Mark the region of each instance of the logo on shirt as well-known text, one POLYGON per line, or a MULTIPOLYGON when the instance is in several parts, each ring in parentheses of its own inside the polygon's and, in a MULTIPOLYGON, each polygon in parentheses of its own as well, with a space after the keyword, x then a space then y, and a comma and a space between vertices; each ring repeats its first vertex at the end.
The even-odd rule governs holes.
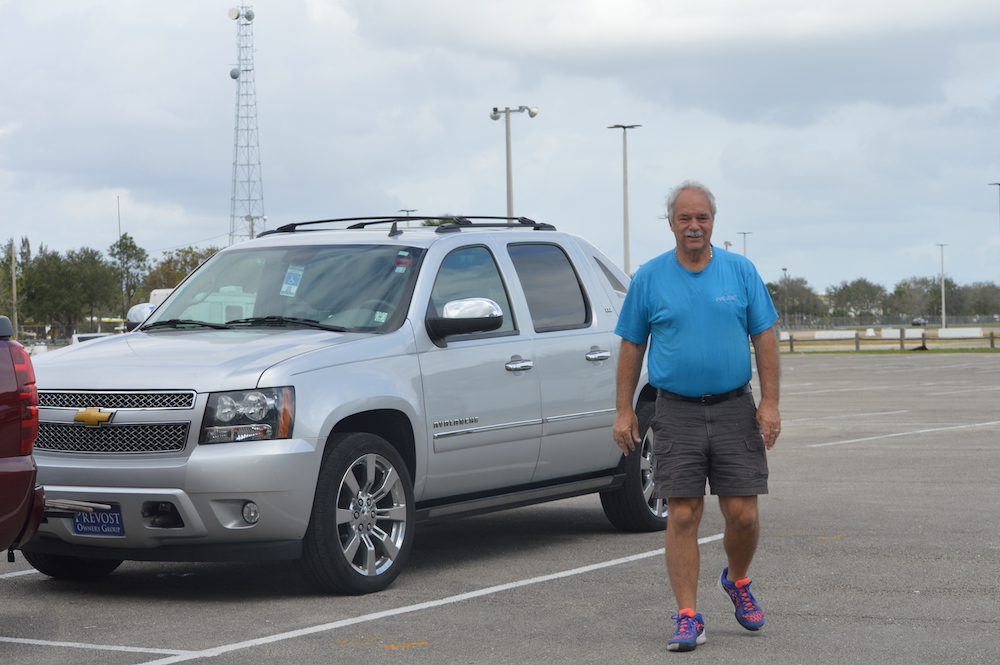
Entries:
POLYGON ((732 294, 728 292, 724 292, 724 293, 716 298, 716 301, 728 306, 733 304, 738 301, 738 296, 732 294))

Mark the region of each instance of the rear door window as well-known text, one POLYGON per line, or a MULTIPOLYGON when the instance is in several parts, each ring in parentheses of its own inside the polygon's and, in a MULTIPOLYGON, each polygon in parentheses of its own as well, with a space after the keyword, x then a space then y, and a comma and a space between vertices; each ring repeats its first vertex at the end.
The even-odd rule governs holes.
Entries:
POLYGON ((578 276, 569 258, 559 246, 546 243, 509 244, 508 251, 525 294, 535 332, 544 332, 589 327, 591 320, 589 302, 578 276))

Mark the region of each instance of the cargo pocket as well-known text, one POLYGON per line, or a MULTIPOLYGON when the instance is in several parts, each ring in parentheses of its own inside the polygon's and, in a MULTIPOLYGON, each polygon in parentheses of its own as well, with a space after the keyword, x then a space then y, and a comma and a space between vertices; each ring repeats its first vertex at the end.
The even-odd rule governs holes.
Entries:
POLYGON ((744 445, 746 449, 746 466, 748 478, 756 479, 766 479, 768 475, 768 471, 766 451, 762 435, 760 433, 758 428, 754 428, 754 432, 747 436, 744 440, 744 445))

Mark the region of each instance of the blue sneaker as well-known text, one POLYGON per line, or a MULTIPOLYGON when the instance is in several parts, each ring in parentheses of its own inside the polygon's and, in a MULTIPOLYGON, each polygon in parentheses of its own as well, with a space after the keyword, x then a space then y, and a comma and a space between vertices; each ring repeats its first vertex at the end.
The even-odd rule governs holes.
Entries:
POLYGON ((690 651, 695 649, 697 645, 704 644, 706 640, 703 617, 700 613, 692 614, 677 614, 670 617, 677 622, 677 629, 673 637, 668 640, 668 651, 690 651))
POLYGON ((735 607, 735 616, 738 622, 747 630, 756 631, 763 627, 765 621, 764 612, 758 604, 749 589, 751 583, 748 579, 742 587, 728 580, 728 567, 723 569, 718 584, 719 588, 730 597, 735 607))

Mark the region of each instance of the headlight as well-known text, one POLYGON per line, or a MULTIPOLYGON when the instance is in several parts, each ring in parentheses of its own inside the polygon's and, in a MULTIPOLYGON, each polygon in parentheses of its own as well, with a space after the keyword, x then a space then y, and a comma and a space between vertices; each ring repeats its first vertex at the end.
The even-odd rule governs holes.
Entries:
POLYGON ((210 394, 199 443, 206 444, 287 438, 291 436, 294 417, 294 388, 282 387, 210 394))

